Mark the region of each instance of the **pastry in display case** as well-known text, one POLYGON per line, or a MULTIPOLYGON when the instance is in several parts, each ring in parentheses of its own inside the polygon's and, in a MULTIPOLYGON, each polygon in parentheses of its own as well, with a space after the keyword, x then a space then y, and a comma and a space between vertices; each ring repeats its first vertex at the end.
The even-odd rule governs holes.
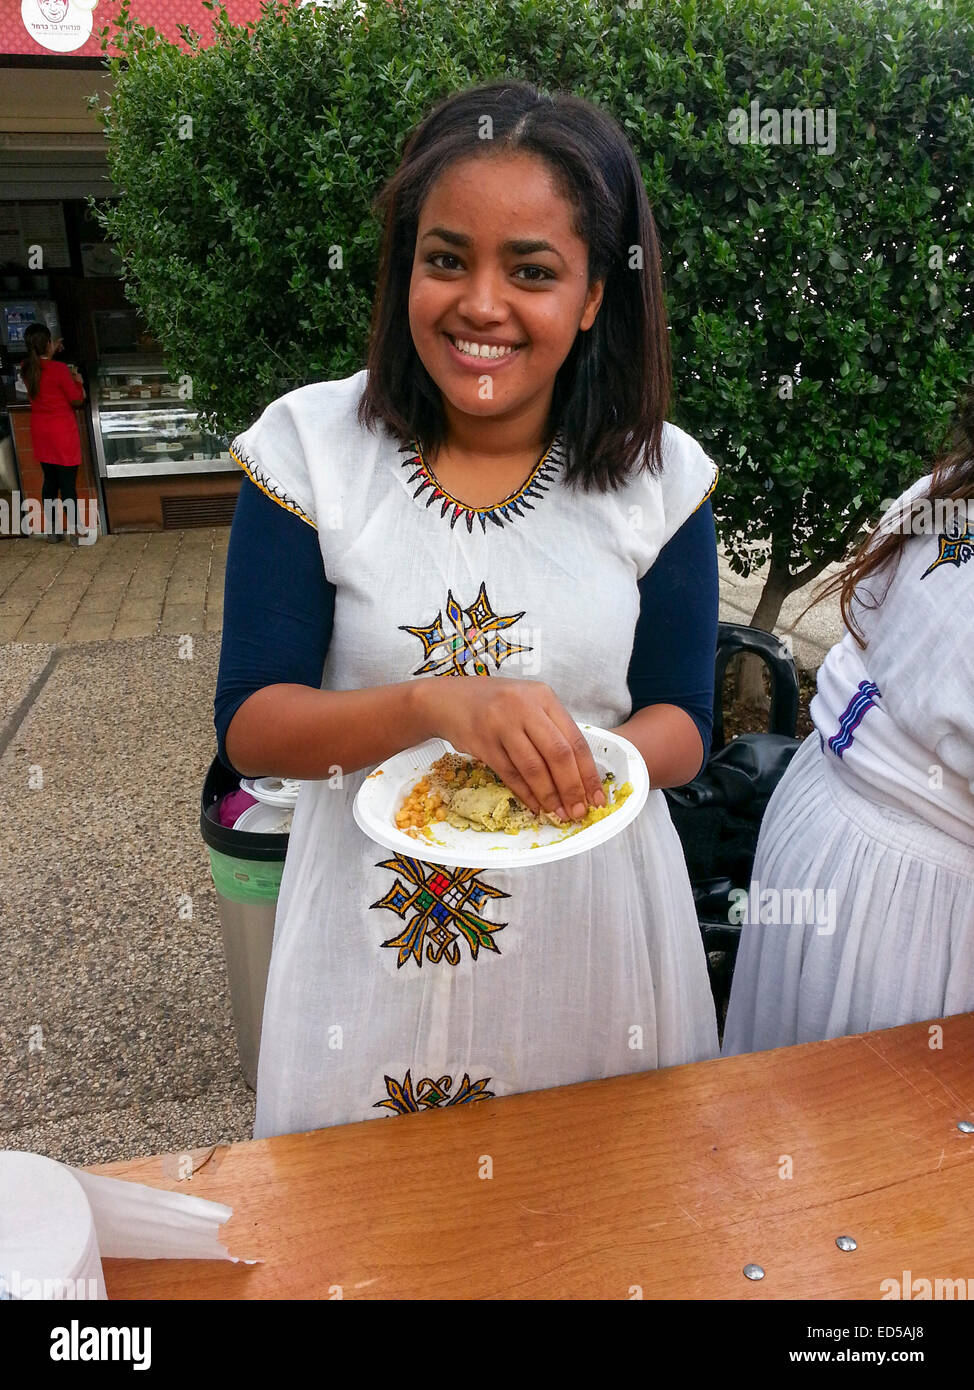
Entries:
POLYGON ((92 394, 92 417, 100 475, 107 478, 235 471, 237 466, 227 452, 227 440, 208 431, 200 424, 194 403, 180 392, 161 360, 134 356, 121 359, 103 358, 99 364, 92 394))

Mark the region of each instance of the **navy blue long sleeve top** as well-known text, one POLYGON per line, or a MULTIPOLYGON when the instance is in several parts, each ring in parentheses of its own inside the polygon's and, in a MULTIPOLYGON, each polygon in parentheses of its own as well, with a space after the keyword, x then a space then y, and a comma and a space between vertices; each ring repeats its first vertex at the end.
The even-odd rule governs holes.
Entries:
MULTIPOLYGON (((336 589, 325 574, 316 531, 300 518, 268 498, 246 475, 242 482, 232 524, 226 568, 222 643, 214 707, 218 758, 236 774, 226 752, 226 734, 235 712, 248 697, 268 684, 287 683, 320 687, 333 627, 336 589)), ((715 529, 710 501, 706 501, 680 527, 638 584, 640 603, 627 679, 633 711, 661 702, 683 708, 699 729, 706 763, 711 744, 718 609, 718 577, 715 529)))

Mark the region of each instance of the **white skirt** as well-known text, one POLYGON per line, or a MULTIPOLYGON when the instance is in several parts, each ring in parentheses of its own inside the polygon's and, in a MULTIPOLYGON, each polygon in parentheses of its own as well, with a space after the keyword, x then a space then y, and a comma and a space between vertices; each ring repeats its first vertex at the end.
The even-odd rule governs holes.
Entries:
POLYGON ((891 1027, 974 1010, 974 848, 904 812, 868 801, 845 783, 822 750, 817 730, 803 742, 769 802, 759 836, 749 905, 735 968, 722 1049, 726 1056, 891 1027), (801 892, 811 908, 809 889, 818 890, 813 910, 792 911, 801 892))
POLYGON ((351 815, 351 802, 366 772, 346 776, 344 790, 305 781, 296 807, 277 911, 260 1049, 254 1138, 340 1124, 717 1057, 716 1015, 683 852, 662 793, 655 789, 635 822, 603 845, 563 861, 514 870, 438 871, 434 865, 397 858, 364 836, 351 815), (472 926, 492 936, 473 954, 468 943, 472 926))

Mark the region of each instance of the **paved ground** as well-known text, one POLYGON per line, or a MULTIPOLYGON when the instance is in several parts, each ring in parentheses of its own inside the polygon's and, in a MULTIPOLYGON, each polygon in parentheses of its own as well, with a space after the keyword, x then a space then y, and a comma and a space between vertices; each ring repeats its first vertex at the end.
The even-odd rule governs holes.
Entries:
POLYGON ((0 542, 0 641, 49 643, 117 640, 180 633, 219 633, 222 626, 224 568, 230 527, 103 536, 94 545, 73 548, 65 541, 55 544, 26 537, 0 542))
MULTIPOLYGON (((219 657, 227 528, 101 537, 94 546, 77 548, 25 538, 0 541, 0 915, 3 961, 0 970, 0 1146, 33 1150, 72 1163, 87 1163, 250 1138, 255 1100, 238 1073, 214 887, 198 823, 202 781, 216 750, 211 711, 219 657)), ((807 617, 793 641, 799 665, 814 670, 841 630, 836 604, 829 601, 807 617)), ((756 602, 761 580, 742 581, 722 566, 721 617, 746 622, 756 602)), ((795 595, 786 608, 783 622, 790 622, 809 596, 795 595)))

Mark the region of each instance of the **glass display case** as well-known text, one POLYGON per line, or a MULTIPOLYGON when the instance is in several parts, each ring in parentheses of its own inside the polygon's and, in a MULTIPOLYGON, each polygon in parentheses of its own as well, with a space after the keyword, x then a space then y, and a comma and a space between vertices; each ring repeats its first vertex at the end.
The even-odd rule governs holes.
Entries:
POLYGON ((199 424, 193 400, 184 398, 159 357, 129 355, 101 358, 91 393, 92 418, 100 476, 108 478, 231 472, 238 468, 227 452, 227 440, 208 432, 199 424))

